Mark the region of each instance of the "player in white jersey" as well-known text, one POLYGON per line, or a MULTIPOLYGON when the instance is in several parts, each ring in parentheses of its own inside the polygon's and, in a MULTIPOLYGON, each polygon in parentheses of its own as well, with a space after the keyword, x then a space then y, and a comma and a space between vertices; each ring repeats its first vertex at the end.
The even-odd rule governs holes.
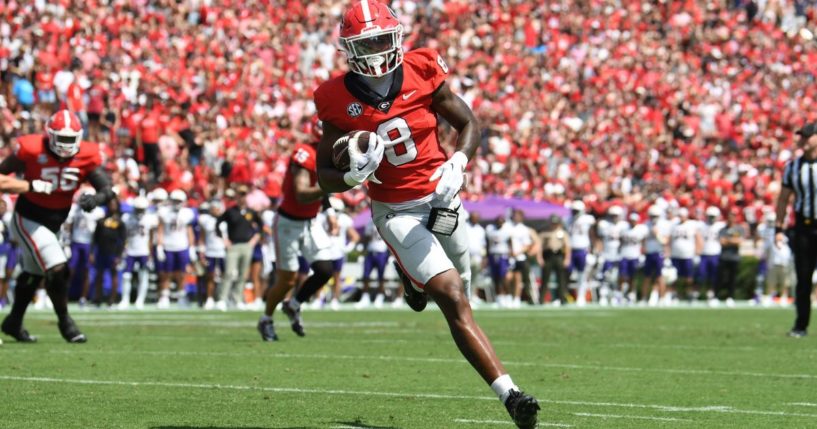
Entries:
MULTIPOLYGON (((599 301, 601 305, 605 305, 609 304, 609 297, 610 285, 613 284, 613 280, 609 279, 610 271, 618 267, 620 260, 621 234, 629 227, 626 221, 624 221, 624 209, 619 206, 611 206, 608 210, 608 219, 603 219, 597 223, 597 233, 599 240, 597 253, 602 261, 600 272, 598 274, 601 286, 599 296, 599 301)), ((621 302, 621 291, 616 291, 615 302, 621 302)))
MULTIPOLYGON (((466 223, 467 234, 469 241, 469 250, 471 265, 471 281, 472 289, 478 289, 482 283, 481 276, 487 262, 486 258, 487 252, 486 246, 487 240, 486 231, 484 227, 479 223, 480 217, 478 212, 470 212, 469 219, 466 223)), ((479 300, 478 294, 472 291, 472 295, 470 298, 473 304, 477 304, 479 300)))
MULTIPOLYGON (((70 257, 69 264, 71 276, 67 284, 72 284, 73 278, 78 277, 82 286, 82 293, 80 299, 80 305, 86 305, 90 287, 89 270, 93 235, 98 221, 106 216, 103 208, 97 207, 89 212, 82 210, 76 202, 71 208, 63 228, 69 237, 70 247, 70 257)), ((87 188, 80 191, 80 196, 94 193, 93 189, 87 188)))
POLYGON ((200 232, 197 252, 205 267, 206 299, 204 306, 204 310, 211 310, 215 308, 214 296, 217 276, 223 279, 225 264, 226 250, 224 241, 222 237, 227 235, 226 225, 222 224, 222 234, 218 234, 217 228, 218 218, 224 211, 223 203, 219 199, 214 199, 209 202, 201 204, 198 222, 200 232))
POLYGON ((8 303, 8 293, 10 280, 13 274, 17 259, 17 247, 11 238, 11 224, 13 217, 13 211, 8 210, 8 204, 4 199, 0 199, 0 275, 3 275, 0 279, 0 309, 3 309, 8 303))
POLYGON ((155 235, 158 224, 158 219, 155 214, 147 212, 149 204, 145 197, 136 197, 133 202, 133 213, 124 213, 123 220, 127 234, 125 250, 126 261, 122 284, 122 300, 119 305, 120 310, 129 308, 132 284, 134 274, 138 279, 138 290, 136 302, 136 309, 142 309, 146 298, 149 282, 149 259, 155 240, 155 235))
POLYGON ((157 236, 157 258, 160 262, 166 275, 159 287, 160 293, 158 308, 165 309, 170 307, 169 291, 170 281, 173 280, 176 284, 180 294, 179 298, 182 302, 186 297, 186 286, 184 282, 185 273, 188 266, 196 257, 195 247, 190 245, 195 243, 193 226, 195 219, 195 214, 190 208, 186 207, 187 197, 183 190, 178 189, 171 192, 170 197, 170 206, 163 207, 158 210, 159 224, 157 236))
POLYGON ((528 256, 534 244, 529 227, 524 224, 524 214, 521 210, 517 209, 513 211, 511 241, 511 253, 513 260, 513 275, 514 294, 513 301, 509 302, 511 308, 520 308, 524 282, 530 282, 528 256))
POLYGON ((757 256, 759 260, 758 271, 756 279, 757 286, 761 291, 765 285, 769 268, 768 264, 770 253, 776 242, 775 237, 775 228, 776 214, 772 211, 767 211, 763 217, 763 222, 757 226, 755 238, 755 245, 757 256))
POLYGON ((503 306, 510 302, 510 283, 511 279, 510 264, 512 225, 506 221, 505 217, 501 215, 496 218, 495 223, 487 226, 486 229, 487 248, 489 268, 493 282, 497 299, 497 303, 503 306))
POLYGON ((636 301, 636 289, 633 283, 638 265, 642 255, 644 242, 649 234, 648 226, 640 223, 640 216, 636 213, 630 213, 628 220, 627 228, 622 231, 621 238, 621 243, 619 269, 619 289, 623 292, 629 290, 628 299, 631 303, 636 301))
POLYGON ((263 245, 262 247, 264 255, 264 274, 267 280, 267 288, 271 288, 275 284, 276 254, 274 235, 272 233, 276 217, 277 204, 274 203, 273 205, 261 213, 261 218, 264 232, 261 239, 263 245))
POLYGON ((698 269, 698 285, 707 289, 707 297, 710 301, 710 305, 716 304, 715 293, 717 289, 719 263, 722 248, 720 238, 721 230, 727 225, 720 220, 721 212, 717 207, 711 206, 706 209, 705 214, 706 218, 704 222, 699 222, 699 229, 703 242, 698 269))
MULTIPOLYGON (((325 226, 332 241, 333 279, 333 287, 332 298, 330 302, 330 308, 337 311, 340 307, 340 299, 343 283, 342 270, 347 254, 352 251, 354 247, 360 240, 360 235, 354 227, 353 219, 349 215, 345 213, 345 207, 342 201, 332 196, 329 200, 331 208, 326 211, 325 222, 325 226)), ((402 302, 402 292, 396 298, 395 303, 402 302)))
POLYGON ((668 221, 662 218, 663 211, 658 205, 653 205, 648 210, 648 215, 649 219, 646 224, 647 234, 644 244, 645 259, 643 270, 644 278, 642 288, 642 299, 648 299, 648 306, 657 306, 660 299, 664 297, 666 292, 666 285, 662 273, 664 265, 664 255, 665 249, 669 242, 671 225, 668 221), (657 290, 652 287, 657 285, 657 290))
POLYGON ((581 200, 577 200, 571 203, 571 218, 567 228, 570 235, 571 259, 569 271, 578 273, 578 286, 576 304, 582 306, 586 304, 586 296, 588 276, 587 263, 587 256, 592 247, 594 236, 593 227, 597 221, 592 215, 585 213, 585 205, 581 200))
POLYGON ((378 230, 373 223, 369 223, 364 230, 364 239, 366 242, 367 252, 364 258, 363 277, 363 288, 362 297, 355 307, 362 308, 370 306, 372 302, 369 293, 370 276, 373 270, 377 269, 378 281, 378 285, 377 294, 374 301, 374 306, 378 308, 382 307, 385 297, 385 270, 387 266, 390 255, 386 243, 380 235, 378 230))
POLYGON ((696 301, 699 293, 695 287, 693 279, 694 271, 694 260, 700 253, 703 243, 700 233, 699 222, 689 218, 689 211, 685 207, 678 210, 679 221, 671 228, 670 253, 672 263, 676 270, 679 282, 685 289, 689 298, 696 301))

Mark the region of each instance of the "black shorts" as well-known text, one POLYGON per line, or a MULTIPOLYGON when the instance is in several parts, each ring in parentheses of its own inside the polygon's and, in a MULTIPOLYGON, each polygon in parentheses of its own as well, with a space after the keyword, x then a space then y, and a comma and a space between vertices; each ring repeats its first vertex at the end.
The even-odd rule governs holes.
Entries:
POLYGON ((101 114, 99 113, 89 113, 91 112, 87 113, 89 123, 99 124, 100 122, 101 114))
POLYGON ((529 268, 529 264, 527 259, 523 260, 515 260, 514 263, 513 271, 522 273, 527 271, 529 268))

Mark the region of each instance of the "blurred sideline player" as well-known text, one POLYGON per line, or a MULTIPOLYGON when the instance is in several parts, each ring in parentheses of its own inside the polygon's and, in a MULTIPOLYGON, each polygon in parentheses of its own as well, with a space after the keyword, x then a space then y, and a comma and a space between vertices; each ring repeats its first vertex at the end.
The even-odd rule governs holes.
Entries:
MULTIPOLYGON (((70 248, 69 262, 68 266, 70 270, 69 286, 73 279, 78 277, 81 284, 81 295, 79 301, 81 306, 85 305, 89 297, 90 285, 89 271, 93 257, 92 252, 92 240, 98 221, 105 217, 105 212, 100 206, 89 212, 83 211, 76 202, 72 206, 63 228, 69 238, 70 248)), ((95 194, 93 189, 86 188, 79 191, 79 196, 95 194)))
POLYGON ((155 236, 158 225, 158 220, 155 214, 147 212, 149 204, 147 198, 139 196, 133 200, 133 212, 124 214, 122 219, 126 229, 127 237, 125 249, 125 269, 122 275, 122 298, 118 308, 123 310, 129 308, 133 280, 133 276, 137 276, 137 298, 134 305, 138 309, 142 309, 147 295, 149 280, 149 261, 151 252, 156 240, 155 236))
POLYGON ((315 103, 325 132, 319 148, 318 161, 321 187, 327 192, 342 192, 360 185, 377 172, 375 179, 369 181, 373 221, 410 282, 405 288, 409 303, 430 294, 446 318, 453 337, 461 352, 500 398, 518 427, 535 428, 539 406, 534 398, 521 392, 508 375, 488 339, 474 320, 469 302, 470 266, 467 231, 464 225, 466 214, 457 195, 464 183, 464 171, 470 157, 474 156, 480 141, 479 125, 470 108, 445 85, 448 67, 440 55, 430 49, 420 49, 404 54, 402 50, 402 27, 393 11, 382 3, 364 0, 353 4, 344 14, 340 30, 340 45, 351 71, 324 83, 314 92, 315 103), (374 133, 365 152, 359 151, 356 140, 349 143, 350 169, 346 172, 334 168, 332 146, 344 133, 363 129, 374 133), (444 153, 437 138, 437 113, 458 131, 457 150, 450 158, 444 153))
MULTIPOLYGON (((597 243, 598 250, 596 254, 600 255, 601 269, 598 276, 601 286, 599 292, 599 302, 602 306, 610 304, 610 287, 612 283, 612 271, 619 268, 620 256, 621 238, 622 232, 628 228, 628 224, 624 220, 624 209, 620 206, 614 205, 609 208, 607 212, 607 219, 603 219, 597 223, 597 233, 599 240, 597 243)), ((618 304, 621 300, 623 291, 617 289, 614 293, 613 302, 618 304)))
POLYGON ((705 210, 705 221, 699 223, 700 227, 699 232, 702 238, 702 246, 700 260, 698 267, 698 276, 699 286, 706 289, 709 306, 718 306, 718 301, 716 294, 718 289, 719 275, 719 265, 722 248, 720 234, 726 225, 725 223, 719 220, 721 213, 717 207, 711 206, 705 210))
POLYGON ((118 199, 114 198, 107 203, 107 216, 100 220, 94 232, 93 239, 94 252, 92 253, 95 270, 94 289, 94 302, 97 307, 102 306, 103 290, 103 280, 106 273, 110 274, 111 288, 107 306, 111 307, 116 299, 119 285, 118 269, 125 246, 127 237, 126 227, 121 219, 120 205, 118 199))
POLYGON ((698 300, 699 292, 694 284, 694 273, 695 259, 700 255, 700 251, 703 244, 697 221, 690 219, 688 208, 680 208, 678 211, 679 218, 677 223, 671 228, 670 253, 672 264, 676 270, 678 279, 676 284, 680 284, 684 287, 687 297, 694 301, 698 300))
POLYGON ((22 342, 36 341, 23 327, 23 318, 28 304, 32 301, 35 291, 43 280, 58 317, 58 327, 63 338, 69 342, 80 343, 87 341, 68 314, 67 299, 69 273, 66 257, 57 235, 70 210, 74 194, 82 183, 88 182, 98 191, 93 195, 84 194, 79 200, 79 205, 86 213, 106 203, 115 196, 110 181, 102 166, 99 148, 96 144, 81 141, 83 131, 79 118, 68 110, 60 110, 48 120, 45 134, 29 135, 18 138, 14 154, 6 158, 0 165, 0 174, 20 173, 35 192, 28 192, 28 188, 18 187, 18 193, 27 192, 20 196, 16 204, 13 233, 17 241, 22 243, 22 274, 18 277, 14 303, 11 311, 2 324, 2 331, 22 342))
POLYGON ((530 286, 530 278, 530 266, 528 260, 528 256, 535 244, 529 229, 524 222, 524 213, 520 209, 515 209, 512 214, 511 246, 513 261, 512 278, 511 283, 513 286, 513 297, 509 304, 510 308, 520 308, 522 295, 524 286, 530 286))
POLYGON ((512 227, 503 214, 496 218, 494 223, 487 226, 486 231, 487 248, 489 271, 493 282, 495 299, 496 303, 502 307, 510 305, 511 301, 509 291, 511 279, 510 263, 512 227))
POLYGON ((333 258, 333 285, 332 298, 330 302, 330 308, 337 311, 340 307, 340 299, 343 282, 342 270, 347 254, 351 252, 355 246, 360 240, 360 235, 354 227, 353 219, 346 213, 344 204, 339 198, 329 198, 331 208, 327 212, 327 225, 332 242, 333 258))
POLYGON ((218 225, 218 219, 224 212, 223 204, 219 199, 214 199, 200 207, 199 222, 200 231, 199 240, 199 257, 204 259, 206 291, 206 300, 204 306, 204 310, 214 310, 216 305, 214 297, 217 277, 224 279, 226 249, 223 237, 227 235, 226 224, 222 223, 222 230, 220 235, 217 231, 218 225))
POLYGON ((159 286, 160 296, 157 307, 161 309, 167 309, 170 305, 170 280, 174 281, 177 285, 179 304, 186 300, 186 289, 185 278, 187 267, 196 257, 194 244, 195 240, 193 225, 195 218, 195 214, 187 205, 187 197, 185 192, 179 188, 170 193, 170 205, 164 207, 158 211, 159 225, 157 232, 157 258, 161 263, 165 276, 159 286))
MULTIPOLYGON (((630 303, 635 303, 637 298, 636 293, 636 288, 634 282, 639 262, 642 255, 644 241, 648 234, 648 230, 646 225, 640 223, 640 216, 634 212, 629 215, 627 226, 623 231, 621 235, 621 247, 619 267, 619 290, 623 292, 629 290, 627 298, 630 303)), ((646 295, 641 298, 646 301, 646 295)))
POLYGON ((587 265, 587 256, 592 247, 594 239, 593 234, 593 227, 596 222, 595 218, 591 215, 585 212, 586 208, 584 202, 577 200, 572 202, 570 206, 571 212, 571 217, 568 228, 570 236, 570 245, 571 251, 569 273, 576 271, 578 285, 576 303, 577 307, 586 305, 586 295, 589 272, 587 265))
POLYGON ((648 306, 657 306, 666 293, 666 286, 662 272, 664 265, 664 251, 669 242, 670 226, 668 222, 662 218, 663 212, 660 207, 656 205, 652 205, 648 209, 647 235, 644 244, 644 248, 645 258, 643 270, 644 275, 642 289, 642 299, 647 300, 648 306))
POLYGON ((366 308, 372 305, 372 301, 375 308, 382 308, 385 298, 385 272, 390 256, 388 248, 386 244, 373 223, 369 223, 364 230, 364 242, 368 251, 364 257, 363 274, 363 284, 362 293, 360 301, 356 304, 355 308, 366 308), (378 283, 377 293, 374 301, 371 300, 370 293, 370 279, 372 272, 376 270, 378 283))
POLYGON ((278 336, 275 332, 272 317, 276 308, 291 290, 297 286, 299 267, 299 255, 303 256, 313 273, 303 284, 293 298, 283 303, 282 309, 289 319, 293 330, 299 336, 305 336, 301 318, 300 303, 308 301, 311 296, 328 282, 332 275, 332 244, 328 234, 316 219, 323 205, 324 193, 318 185, 315 144, 322 133, 320 121, 313 125, 313 133, 316 139, 314 144, 297 144, 292 153, 282 187, 282 201, 278 209, 273 230, 276 247, 276 260, 275 285, 267 290, 265 310, 260 319, 257 327, 264 341, 278 341, 278 336))
POLYGON ((17 263, 17 257, 18 251, 17 244, 13 241, 11 236, 12 214, 8 209, 7 203, 4 199, 0 199, 0 240, 3 240, 0 244, 0 267, 2 278, 0 278, 0 311, 8 304, 8 292, 11 278, 17 263))

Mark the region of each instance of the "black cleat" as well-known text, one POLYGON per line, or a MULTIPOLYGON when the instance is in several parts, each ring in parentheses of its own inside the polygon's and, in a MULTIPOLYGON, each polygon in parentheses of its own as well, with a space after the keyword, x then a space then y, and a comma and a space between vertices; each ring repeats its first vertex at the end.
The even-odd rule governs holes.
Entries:
POLYGON ((787 336, 794 338, 802 338, 806 336, 807 332, 804 330, 793 329, 787 333, 787 336))
POLYGON ((81 333, 74 322, 70 317, 66 317, 66 318, 58 323, 59 330, 62 336, 67 342, 72 343, 87 343, 87 337, 81 333))
POLYGON ((394 266, 402 282, 404 291, 404 301, 408 304, 410 308, 416 312, 422 312, 426 307, 428 300, 424 292, 417 291, 414 287, 411 281, 396 261, 395 260, 394 266))
POLYGON ((537 425, 537 415, 540 407, 536 399, 531 396, 519 391, 514 390, 510 392, 510 396, 506 399, 505 404, 507 410, 510 416, 519 429, 534 429, 537 425))
POLYGON ((257 326, 258 331, 261 335, 263 341, 269 342, 278 341, 278 338, 275 332, 272 320, 260 320, 257 326))
POLYGON ((294 310, 289 306, 290 301, 284 301, 282 304, 282 309, 290 321, 292 330, 300 337, 304 337, 305 334, 302 322, 300 306, 298 310, 294 310))
POLYGON ((30 336, 29 332, 22 327, 22 324, 12 320, 10 316, 7 316, 4 320, 0 329, 4 333, 14 338, 16 341, 26 343, 32 343, 37 342, 37 337, 30 336))

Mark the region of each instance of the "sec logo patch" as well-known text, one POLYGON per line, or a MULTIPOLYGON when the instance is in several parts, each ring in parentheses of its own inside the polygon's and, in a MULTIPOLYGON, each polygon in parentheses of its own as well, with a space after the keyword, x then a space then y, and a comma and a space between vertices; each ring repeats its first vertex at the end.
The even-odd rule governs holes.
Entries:
POLYGON ((361 115, 363 110, 361 104, 357 102, 352 102, 354 103, 350 103, 347 107, 347 113, 350 117, 355 118, 361 115))

